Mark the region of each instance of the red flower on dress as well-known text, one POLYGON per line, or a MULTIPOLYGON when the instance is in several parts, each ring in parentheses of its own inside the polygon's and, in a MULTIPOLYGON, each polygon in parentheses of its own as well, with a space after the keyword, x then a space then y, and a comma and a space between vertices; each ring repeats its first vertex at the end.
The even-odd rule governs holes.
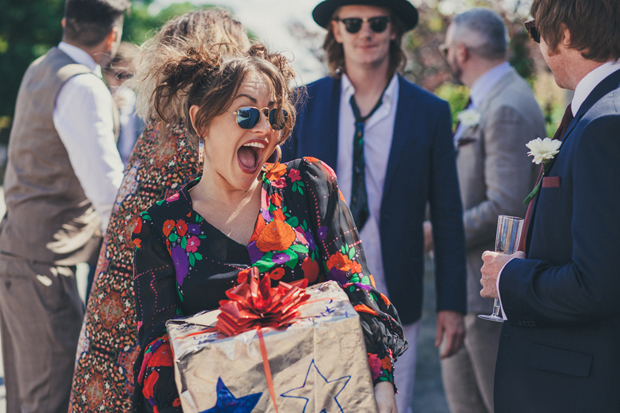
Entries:
POLYGON ((382 371, 381 370, 382 366, 381 359, 380 361, 376 354, 371 354, 369 353, 368 361, 371 372, 371 374, 373 381, 376 379, 381 375, 382 371))
POLYGON ((153 399, 154 395, 154 386, 157 382, 159 377, 159 375, 157 371, 152 371, 145 380, 143 389, 142 391, 144 396, 146 400, 153 399))
POLYGON ((141 232, 142 226, 142 220, 139 216, 135 221, 135 225, 133 231, 134 234, 138 234, 141 232))
POLYGON ((277 188, 284 188, 287 186, 285 178, 281 177, 281 178, 271 182, 272 186, 276 187, 277 188))
POLYGON ((188 252, 194 253, 196 252, 199 245, 200 245, 200 241, 198 237, 195 236, 191 236, 187 241, 186 250, 188 252))
POLYGON ((182 220, 178 220, 176 223, 176 228, 178 233, 181 237, 185 235, 187 232, 188 227, 186 222, 182 220))
POLYGON ((175 229, 175 221, 173 220, 166 220, 164 223, 163 229, 162 230, 165 236, 168 237, 168 236, 174 227, 175 229))
POLYGON ((304 278, 308 279, 309 284, 313 283, 317 279, 319 272, 319 267, 316 261, 311 261, 310 257, 306 257, 302 263, 302 269, 304 273, 304 278))
POLYGON ((299 170, 291 169, 289 173, 289 176, 291 180, 291 182, 295 182, 296 181, 301 180, 301 178, 299 170))
POLYGON ((179 199, 179 194, 178 192, 174 194, 166 199, 167 202, 171 202, 175 201, 179 199))

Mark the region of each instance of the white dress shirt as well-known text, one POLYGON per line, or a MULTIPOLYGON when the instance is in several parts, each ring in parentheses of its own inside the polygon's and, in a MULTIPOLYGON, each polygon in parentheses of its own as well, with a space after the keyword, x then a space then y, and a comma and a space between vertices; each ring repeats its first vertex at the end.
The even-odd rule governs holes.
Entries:
MULTIPOLYGON (((471 102, 465 110, 472 109, 477 109, 497 83, 508 73, 510 72, 512 68, 508 62, 504 62, 494 67, 486 72, 475 81, 471 88, 470 95, 471 102)), ((466 127, 460 123, 454 135, 454 142, 456 143, 466 127)))
MULTIPOLYGON (((578 84, 575 89, 575 93, 571 102, 571 111, 575 117, 581 106, 594 89, 606 78, 620 69, 620 61, 609 61, 588 73, 578 84)), ((504 268, 512 259, 506 263, 499 272, 496 282, 496 287, 504 320, 507 320, 507 316, 504 311, 501 301, 500 288, 500 278, 504 268)))
POLYGON ((102 80, 101 68, 88 53, 77 47, 61 42, 57 47, 76 62, 89 68, 95 76, 88 74, 77 75, 69 79, 61 88, 57 97, 53 113, 53 123, 67 151, 72 168, 82 187, 86 196, 92 203, 102 220, 101 231, 105 232, 111 214, 115 199, 123 177, 123 164, 115 144, 112 97, 108 89, 102 80))
MULTIPOLYGON (((369 217, 360 234, 368 266, 375 280, 378 290, 387 295, 382 256, 379 222, 383 189, 394 130, 394 125, 398 103, 399 87, 398 77, 395 73, 383 95, 381 107, 366 121, 364 132, 365 177, 369 212, 369 217)), ((339 187, 349 205, 352 191, 353 147, 353 139, 355 132, 355 118, 350 103, 351 96, 355 95, 355 89, 348 77, 343 74, 341 85, 341 97, 340 102, 337 171, 339 187)))

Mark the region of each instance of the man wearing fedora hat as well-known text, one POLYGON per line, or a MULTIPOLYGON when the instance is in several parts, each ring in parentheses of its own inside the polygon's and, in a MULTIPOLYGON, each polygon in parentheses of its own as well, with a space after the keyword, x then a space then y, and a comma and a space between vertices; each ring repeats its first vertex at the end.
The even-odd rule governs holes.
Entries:
POLYGON ((398 359, 395 382, 400 394, 396 397, 400 413, 411 410, 416 358, 415 346, 422 306, 424 266, 423 220, 429 203, 435 246, 435 270, 437 293, 437 321, 436 346, 442 343, 441 358, 449 357, 463 344, 463 315, 466 310, 466 277, 462 213, 452 140, 450 111, 447 103, 403 78, 398 72, 406 60, 401 45, 403 35, 418 23, 418 11, 406 0, 326 0, 317 5, 313 12, 313 19, 328 31, 323 45, 331 74, 307 86, 309 98, 300 113, 290 141, 283 149, 285 160, 307 155, 317 157, 336 169, 341 190, 350 207, 362 240, 369 267, 373 273, 378 290, 385 292, 398 310, 411 349, 398 359))

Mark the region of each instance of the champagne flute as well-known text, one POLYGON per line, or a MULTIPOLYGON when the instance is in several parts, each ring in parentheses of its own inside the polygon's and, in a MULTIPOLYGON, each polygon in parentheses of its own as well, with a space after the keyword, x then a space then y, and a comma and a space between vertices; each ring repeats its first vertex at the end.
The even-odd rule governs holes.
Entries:
MULTIPOLYGON (((500 215, 498 218, 495 246, 495 251, 505 254, 512 254, 516 252, 520 241, 524 220, 521 218, 504 215, 500 215)), ((499 322, 504 322, 503 318, 499 315, 500 309, 499 299, 494 299, 493 313, 490 315, 478 315, 479 318, 490 321, 499 322)))

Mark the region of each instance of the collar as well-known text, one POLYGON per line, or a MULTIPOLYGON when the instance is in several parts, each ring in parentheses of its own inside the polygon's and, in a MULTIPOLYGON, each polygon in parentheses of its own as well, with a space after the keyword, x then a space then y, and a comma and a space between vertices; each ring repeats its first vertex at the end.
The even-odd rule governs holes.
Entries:
POLYGON ((512 68, 508 62, 504 62, 489 70, 477 79, 472 86, 470 94, 473 108, 477 108, 484 100, 495 86, 506 74, 512 70, 512 68))
POLYGON ((90 70, 96 75, 102 79, 102 73, 101 68, 87 52, 82 49, 64 42, 59 42, 58 48, 66 54, 73 60, 77 63, 86 66, 90 70))
MULTIPOLYGON (((382 105, 390 105, 396 99, 395 95, 398 89, 398 74, 395 73, 389 83, 384 93, 382 101, 382 105)), ((346 74, 343 74, 341 81, 341 100, 348 102, 355 93, 355 88, 346 74)))
POLYGON ((573 116, 576 116, 581 106, 590 94, 596 87, 600 83, 606 78, 613 73, 620 70, 620 60, 618 61, 609 61, 598 67, 587 74, 578 84, 575 90, 571 105, 573 116))

